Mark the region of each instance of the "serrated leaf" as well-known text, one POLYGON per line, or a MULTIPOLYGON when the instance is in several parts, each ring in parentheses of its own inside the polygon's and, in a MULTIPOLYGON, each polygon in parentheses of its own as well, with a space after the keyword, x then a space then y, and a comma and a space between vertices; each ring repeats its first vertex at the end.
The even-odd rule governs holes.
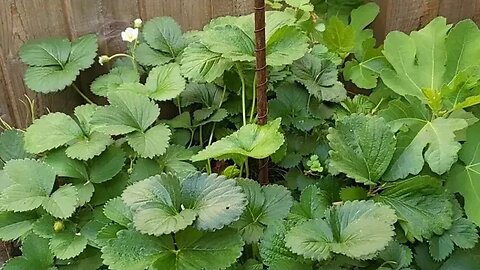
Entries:
POLYGON ((211 83, 219 77, 223 75, 224 72, 232 67, 233 63, 231 60, 223 58, 221 54, 210 51, 206 46, 198 42, 190 44, 184 51, 181 61, 181 70, 183 75, 193 81, 198 82, 204 82, 211 83))
POLYGON ((56 220, 55 218, 48 214, 46 214, 42 216, 33 224, 33 232, 37 235, 43 238, 47 238, 49 239, 53 237, 55 235, 54 224, 56 220))
POLYGON ((295 202, 289 214, 289 218, 298 221, 305 221, 315 219, 323 218, 326 210, 331 206, 324 191, 313 185, 310 185, 303 190, 300 196, 299 202, 295 202))
POLYGON ((77 190, 78 196, 78 202, 77 207, 79 207, 83 206, 88 202, 90 202, 95 190, 94 186, 91 182, 87 182, 85 183, 81 182, 79 183, 75 183, 74 186, 77 190))
POLYGON ((291 252, 285 245, 285 235, 291 228, 293 224, 287 223, 281 223, 279 224, 270 226, 265 230, 265 235, 260 244, 260 253, 263 263, 271 269, 282 270, 280 269, 291 270, 296 270, 309 269, 312 267, 310 261, 304 259, 298 255, 291 252))
POLYGON ((338 80, 338 73, 337 66, 330 60, 324 57, 324 58, 311 54, 306 54, 304 57, 294 62, 292 66, 292 71, 295 80, 305 85, 310 94, 321 100, 336 102, 340 102, 346 98, 346 91, 342 84, 338 80))
POLYGON ((252 38, 252 33, 247 33, 239 27, 235 25, 225 24, 227 25, 218 25, 202 33, 201 38, 201 43, 205 45, 210 51, 217 53, 222 54, 222 57, 229 59, 232 61, 244 61, 251 62, 255 60, 254 51, 255 53, 255 44, 252 38))
POLYGON ((31 153, 36 154, 62 146, 83 136, 83 132, 74 120, 70 117, 62 113, 52 113, 35 120, 27 129, 25 133, 25 149, 31 153))
POLYGON ((238 229, 246 243, 253 243, 258 241, 262 236, 264 229, 268 226, 285 218, 293 204, 293 201, 289 191, 285 187, 277 185, 270 185, 262 187, 255 181, 247 179, 238 179, 237 182, 239 186, 241 186, 247 198, 248 203, 244 212, 238 221, 234 222, 231 227, 238 229))
POLYGON ((100 268, 103 264, 101 257, 101 252, 97 248, 87 247, 80 255, 75 258, 59 262, 60 265, 58 266, 59 270, 95 270, 100 268))
POLYGON ((367 200, 368 198, 368 191, 365 189, 361 187, 345 187, 340 190, 340 197, 342 201, 346 201, 363 200, 367 200))
MULTIPOLYGON (((285 25, 275 30, 271 35, 267 37, 266 49, 267 53, 266 57, 267 61, 267 65, 272 66, 280 66, 292 64, 295 60, 299 59, 304 56, 307 51, 308 47, 308 37, 296 27, 288 25, 285 25)), ((267 22, 268 24, 268 17, 267 22)))
POLYGON ((51 194, 51 196, 45 199, 42 204, 44 209, 49 213, 55 217, 62 218, 67 218, 71 216, 75 210, 78 204, 78 193, 75 187, 69 184, 68 185, 64 185, 51 194))
POLYGON ((92 132, 88 137, 86 136, 72 143, 64 152, 71 158, 82 160, 88 160, 102 153, 109 145, 113 143, 112 139, 109 135, 97 132, 92 132))
POLYGON ((399 223, 404 231, 407 238, 409 241, 428 239, 435 233, 440 234, 451 226, 452 222, 452 205, 450 202, 449 197, 445 192, 440 181, 430 176, 416 176, 405 180, 399 181, 390 184, 385 187, 383 192, 376 196, 375 200, 391 206, 396 212, 399 219, 399 223))
POLYGON ((400 244, 396 241, 392 241, 384 250, 379 253, 379 258, 386 262, 384 264, 390 265, 392 270, 399 270, 404 269, 409 266, 412 262, 413 257, 410 249, 408 246, 400 244))
POLYGON ((195 103, 199 103, 209 108, 218 108, 223 101, 228 97, 228 93, 222 93, 220 88, 213 84, 207 84, 189 83, 186 87, 185 91, 182 92, 180 96, 181 106, 185 107, 195 103))
POLYGON ((20 213, 6 212, 0 212, 0 238, 4 241, 8 241, 15 240, 23 236, 31 230, 35 221, 36 221, 38 217, 36 214, 29 212, 20 213))
POLYGON ((480 175, 478 172, 478 168, 480 164, 480 152, 476 151, 479 149, 479 142, 477 138, 480 131, 480 123, 476 123, 467 129, 467 139, 459 153, 459 158, 462 162, 454 165, 449 173, 446 185, 447 189, 452 192, 457 192, 461 194, 465 201, 464 209, 468 219, 475 223, 478 227, 480 224, 480 215, 478 209, 477 209, 480 202, 480 195, 478 192, 480 189, 480 175))
POLYGON ((155 49, 165 53, 174 58, 176 57, 185 46, 185 41, 182 35, 181 29, 177 22, 173 19, 169 17, 158 17, 152 19, 145 23, 143 30, 143 34, 145 39, 149 46, 155 49))
POLYGON ((67 259, 75 257, 81 253, 85 249, 87 245, 87 239, 83 235, 70 232, 61 232, 56 234, 50 241, 49 245, 50 249, 57 258, 62 259, 67 259))
POLYGON ((36 40, 25 43, 20 50, 20 56, 23 62, 29 65, 25 74, 25 81, 28 87, 37 92, 47 93, 62 90, 73 82, 81 71, 89 67, 93 64, 98 46, 96 35, 84 35, 72 43, 65 39, 60 39, 56 38, 47 40, 36 40))
POLYGON ((137 131, 127 136, 127 141, 130 146, 142 157, 147 158, 151 158, 164 154, 169 144, 171 134, 171 130, 167 126, 163 124, 159 124, 149 129, 144 132, 137 131))
POLYGON ((361 183, 371 184, 378 181, 387 169, 394 154, 396 141, 393 133, 385 120, 379 117, 354 114, 338 121, 335 128, 330 129, 327 137, 331 148, 330 155, 330 166, 361 183))
POLYGON ((45 269, 49 270, 53 269, 54 263, 54 258, 48 248, 48 240, 39 237, 33 234, 29 234, 22 242, 22 256, 16 257, 9 260, 3 265, 2 269, 7 270, 30 269, 45 269))
POLYGON ((6 163, 4 169, 8 177, 13 183, 7 188, 1 191, 0 198, 0 204, 2 209, 11 211, 22 212, 32 210, 40 206, 45 198, 49 196, 55 181, 55 172, 50 166, 35 160, 26 159, 22 160, 12 160, 6 163))
POLYGON ((315 118, 309 113, 308 106, 309 94, 303 89, 295 84, 282 84, 276 88, 277 95, 276 99, 269 100, 268 104, 270 117, 274 119, 281 117, 283 126, 293 126, 303 131, 309 131, 313 128, 321 123, 321 120, 315 118))
POLYGON ((225 178, 224 176, 201 174, 195 174, 184 179, 181 183, 182 202, 186 208, 190 208, 194 210, 198 216, 194 223, 195 228, 202 230, 215 230, 220 229, 234 221, 238 220, 244 211, 246 202, 246 198, 241 189, 234 180, 225 178))
POLYGON ((155 166, 159 169, 158 165, 162 166, 164 172, 176 174, 180 179, 182 179, 193 174, 197 171, 196 167, 188 162, 191 158, 194 152, 189 149, 185 149, 184 147, 177 145, 170 145, 164 154, 158 158, 158 163, 160 163, 155 166))
POLYGON ((290 248, 293 252, 315 260, 325 260, 332 256, 332 252, 342 254, 352 258, 361 258, 377 252, 384 249, 388 245, 394 234, 394 229, 393 225, 396 221, 396 217, 394 211, 389 207, 369 201, 355 201, 353 202, 346 202, 342 205, 332 207, 326 214, 326 218, 313 220, 305 222, 291 229, 286 236, 286 246, 290 248))
POLYGON ((269 123, 267 125, 261 126, 254 124, 249 124, 242 127, 236 132, 228 136, 227 136, 207 147, 196 155, 192 157, 192 161, 199 161, 211 158, 216 159, 221 159, 232 158, 236 163, 241 164, 246 157, 250 157, 258 159, 267 157, 277 151, 284 142, 283 134, 278 131, 281 121, 280 117, 269 123))
POLYGON ((243 243, 239 235, 233 230, 229 229, 225 229, 213 232, 203 232, 190 228, 175 235, 176 245, 172 242, 172 237, 168 235, 166 236, 155 237, 141 234, 137 232, 129 230, 125 230, 118 233, 117 239, 111 240, 102 250, 104 262, 112 269, 119 270, 142 270, 146 268, 154 270, 196 270, 201 269, 216 270, 223 269, 234 263, 241 254, 243 243), (178 247, 178 251, 170 252, 178 247))
POLYGON ((1 164, 8 161, 12 159, 20 159, 32 157, 24 150, 24 134, 19 130, 11 129, 13 130, 6 130, 0 133, 0 167, 2 167, 1 164))
POLYGON ((133 210, 133 220, 136 228, 142 232, 158 236, 179 231, 194 223, 197 228, 205 230, 219 229, 239 218, 244 208, 244 197, 240 188, 235 186, 235 181, 213 175, 199 174, 188 177, 180 183, 179 179, 173 175, 161 174, 136 183, 125 190, 122 196, 123 200, 133 210))
POLYGON ((109 73, 100 76, 95 79, 92 83, 90 88, 93 93, 100 96, 108 97, 108 94, 115 91, 122 85, 126 83, 135 83, 139 82, 140 78, 138 73, 134 70, 130 68, 124 67, 116 67, 111 69, 109 73))
POLYGON ((65 149, 62 148, 57 150, 51 151, 44 160, 44 162, 52 167, 55 171, 56 175, 64 177, 74 178, 81 179, 88 179, 88 174, 87 169, 84 163, 80 161, 69 158, 65 153, 65 149))
POLYGON ((110 105, 98 108, 92 119, 92 123, 95 127, 95 130, 112 135, 118 135, 130 133, 136 131, 144 131, 156 120, 160 113, 160 111, 157 105, 146 97, 138 94, 126 92, 118 92, 109 94, 109 99, 110 105))
POLYGON ((105 182, 110 180, 114 177, 120 172, 124 165, 126 159, 125 154, 121 148, 115 146, 111 146, 99 156, 96 157, 89 162, 89 180, 93 183, 100 183, 105 182))
POLYGON ((153 99, 160 101, 164 101, 172 99, 177 97, 185 88, 186 84, 185 80, 181 75, 180 71, 180 67, 177 63, 172 63, 161 66, 156 67, 151 70, 146 80, 145 86, 150 90, 149 96, 153 99))
POLYGON ((406 131, 400 130, 397 135, 397 147, 389 169, 384 176, 386 180, 390 181, 407 177, 410 174, 418 174, 422 169, 426 161, 432 171, 440 175, 448 171, 453 164, 457 159, 457 153, 462 146, 456 141, 455 132, 466 128, 468 125, 466 121, 462 119, 448 118, 439 117, 431 120, 429 111, 423 105, 416 101, 410 103, 402 100, 395 100, 389 103, 389 107, 379 114, 388 121, 394 131, 398 130, 402 127, 408 127, 406 131))
POLYGON ((105 204, 104 209, 103 211, 106 217, 115 222, 126 227, 132 222, 132 214, 126 204, 119 198, 116 198, 109 201, 105 204))
POLYGON ((135 50, 135 60, 142 65, 149 66, 156 66, 163 65, 173 60, 174 58, 170 55, 161 51, 151 48, 148 44, 144 43, 140 43, 135 50))

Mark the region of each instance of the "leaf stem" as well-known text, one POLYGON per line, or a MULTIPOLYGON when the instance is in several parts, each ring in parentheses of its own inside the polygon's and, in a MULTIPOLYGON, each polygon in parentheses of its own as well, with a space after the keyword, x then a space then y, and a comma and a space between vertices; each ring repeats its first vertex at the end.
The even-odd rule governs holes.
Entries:
POLYGON ((245 168, 246 174, 246 178, 249 178, 249 165, 248 156, 245 162, 245 168))
POLYGON ((255 109, 256 103, 256 74, 255 74, 253 82, 253 88, 252 86, 253 91, 252 92, 253 96, 252 101, 250 113, 250 116, 249 123, 253 123, 253 117, 255 109))
POLYGON ((243 125, 244 127, 247 123, 246 116, 246 102, 245 83, 245 79, 240 67, 239 68, 239 64, 236 64, 237 72, 241 81, 241 85, 242 89, 241 91, 242 99, 242 111, 243 121, 243 125))
POLYGON ((78 87, 75 83, 72 83, 71 85, 76 92, 86 101, 91 104, 96 104, 88 98, 78 87))
POLYGON ((179 115, 182 114, 182 111, 180 103, 180 96, 179 96, 176 98, 177 104, 179 115))
MULTIPOLYGON (((216 123, 213 123, 212 129, 209 137, 208 146, 209 146, 212 144, 213 140, 214 132, 216 128, 216 123)), ((226 85, 224 85, 224 86, 221 99, 219 104, 218 109, 220 109, 223 103, 224 98, 225 98, 226 89, 226 85)), ((211 174, 212 172, 211 163, 211 159, 207 159, 207 170, 208 174, 211 174)))

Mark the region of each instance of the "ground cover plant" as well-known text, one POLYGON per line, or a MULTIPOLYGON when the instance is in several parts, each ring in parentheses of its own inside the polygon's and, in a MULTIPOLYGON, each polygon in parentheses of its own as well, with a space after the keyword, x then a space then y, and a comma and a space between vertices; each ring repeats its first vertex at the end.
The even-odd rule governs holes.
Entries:
POLYGON ((480 30, 470 19, 451 26, 439 16, 422 29, 408 34, 392 31, 381 46, 377 46, 371 30, 367 28, 378 14, 378 6, 354 1, 274 0, 266 16, 269 122, 262 126, 256 125, 255 86, 255 49, 253 15, 215 18, 201 30, 184 33, 172 18, 160 17, 144 22, 137 20, 120 35, 129 48, 124 53, 98 56, 96 35, 87 35, 71 41, 57 38, 29 41, 20 49, 20 57, 27 66, 25 82, 34 91, 45 93, 57 91, 82 91, 74 85, 78 75, 97 61, 110 67, 109 72, 96 77, 89 90, 98 97, 96 104, 85 95, 86 104, 79 106, 70 114, 52 112, 37 119, 25 130, 15 129, 4 123, 5 129, 0 135, 0 239, 18 243, 22 254, 7 261, 2 269, 125 269, 228 270, 405 269, 477 269, 480 264, 478 238, 480 191, 479 154, 480 114, 480 30), (258 170, 255 159, 270 158, 270 184, 262 186, 256 181, 258 170), (175 115, 167 118, 159 116, 169 103, 176 108, 175 115), (355 94, 359 89, 369 92, 368 96, 355 94))

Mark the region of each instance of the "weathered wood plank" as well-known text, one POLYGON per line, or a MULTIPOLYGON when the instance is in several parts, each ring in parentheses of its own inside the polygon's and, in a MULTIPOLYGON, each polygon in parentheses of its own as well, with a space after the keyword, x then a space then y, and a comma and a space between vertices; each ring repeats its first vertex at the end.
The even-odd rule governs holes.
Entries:
POLYGON ((460 1, 456 0, 440 0, 439 15, 446 17, 450 23, 455 23, 462 20, 466 18, 473 18, 478 24, 480 21, 480 0, 464 0, 460 1))

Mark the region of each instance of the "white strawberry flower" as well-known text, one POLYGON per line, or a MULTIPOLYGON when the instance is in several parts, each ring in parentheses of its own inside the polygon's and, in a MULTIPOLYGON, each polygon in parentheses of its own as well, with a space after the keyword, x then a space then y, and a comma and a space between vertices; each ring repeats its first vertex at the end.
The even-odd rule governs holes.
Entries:
POLYGON ((134 42, 138 37, 139 30, 136 27, 135 29, 130 27, 127 27, 125 31, 121 32, 121 36, 123 41, 132 42, 134 42))

